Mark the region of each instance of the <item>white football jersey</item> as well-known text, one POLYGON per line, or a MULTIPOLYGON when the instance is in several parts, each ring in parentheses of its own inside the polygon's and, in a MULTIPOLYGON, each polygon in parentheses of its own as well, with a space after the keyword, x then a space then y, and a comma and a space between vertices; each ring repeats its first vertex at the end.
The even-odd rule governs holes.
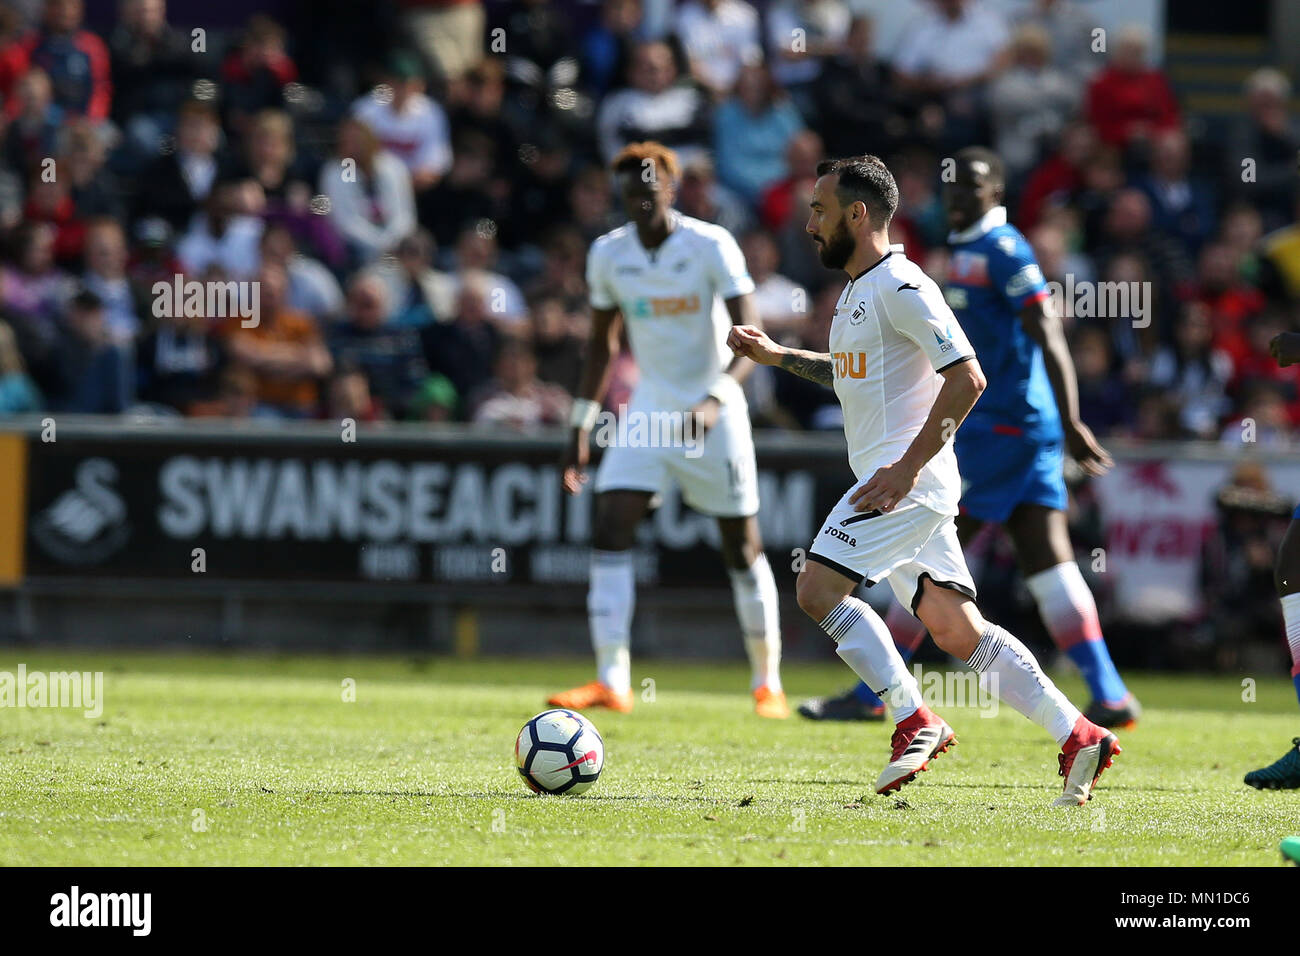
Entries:
MULTIPOLYGON (((631 403, 638 410, 685 410, 700 402, 733 355, 725 343, 732 323, 723 301, 755 290, 743 255, 732 235, 725 228, 673 212, 675 227, 657 249, 648 252, 641 244, 635 227, 631 222, 596 239, 588 253, 587 278, 592 308, 620 308, 640 375, 631 403)), ((738 388, 728 402, 743 403, 743 395, 738 388)))
MULTIPOLYGON (((834 375, 834 388, 842 406, 851 468, 859 479, 869 479, 880 466, 892 464, 902 456, 927 419, 943 382, 939 370, 974 357, 975 353, 936 283, 903 254, 903 246, 894 245, 883 258, 849 282, 838 301, 829 336, 834 375)), ((951 438, 923 468, 908 501, 954 516, 962 490, 951 438)))

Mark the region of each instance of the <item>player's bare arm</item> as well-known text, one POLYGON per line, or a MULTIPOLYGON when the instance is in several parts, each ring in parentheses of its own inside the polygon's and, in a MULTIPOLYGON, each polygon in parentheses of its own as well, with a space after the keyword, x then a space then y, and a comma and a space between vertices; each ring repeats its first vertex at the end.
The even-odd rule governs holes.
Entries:
POLYGON ((1269 343, 1269 351, 1280 367, 1286 367, 1300 362, 1300 332, 1282 332, 1275 336, 1269 343))
POLYGON ((1076 375, 1061 321, 1053 308, 1050 297, 1026 305, 1020 312, 1020 321, 1027 334, 1041 347, 1046 372, 1051 385, 1064 431, 1067 450, 1088 475, 1098 476, 1106 472, 1114 462, 1080 418, 1076 375))
POLYGON ((856 511, 891 511, 916 485, 921 469, 952 437, 986 387, 986 381, 977 359, 971 358, 944 369, 940 374, 944 381, 926 420, 902 457, 893 464, 882 467, 849 498, 856 511))
POLYGON ((734 326, 730 333, 727 344, 733 351, 750 359, 759 364, 778 367, 804 378, 827 387, 833 387, 833 364, 831 354, 788 348, 775 342, 760 329, 750 326, 734 326))
POLYGON ((619 336, 622 322, 621 313, 617 308, 605 309, 593 309, 591 333, 579 391, 575 401, 575 414, 572 431, 561 461, 563 487, 567 493, 577 495, 587 479, 586 469, 589 459, 589 433, 595 416, 590 411, 594 404, 596 413, 608 387, 612 360, 619 350, 619 336), (581 413, 582 421, 577 420, 581 413))

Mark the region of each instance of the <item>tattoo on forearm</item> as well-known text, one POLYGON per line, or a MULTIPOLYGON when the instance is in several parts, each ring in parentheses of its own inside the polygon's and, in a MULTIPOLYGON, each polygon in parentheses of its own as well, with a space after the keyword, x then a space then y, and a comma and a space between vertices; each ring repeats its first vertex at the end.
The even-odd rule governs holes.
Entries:
POLYGON ((833 387, 833 368, 831 356, 796 352, 782 357, 780 364, 781 368, 799 376, 827 387, 833 387))

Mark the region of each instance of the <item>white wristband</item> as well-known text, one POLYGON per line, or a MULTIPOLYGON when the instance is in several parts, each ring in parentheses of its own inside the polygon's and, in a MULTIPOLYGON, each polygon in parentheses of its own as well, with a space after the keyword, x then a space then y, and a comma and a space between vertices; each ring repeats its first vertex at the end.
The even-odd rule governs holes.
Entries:
POLYGON ((569 419, 569 426, 589 431, 593 428, 601 411, 601 407, 599 403, 590 399, 576 398, 573 402, 569 419))
POLYGON ((708 389, 707 395, 714 398, 721 404, 726 404, 733 399, 736 393, 741 387, 738 381, 727 372, 723 370, 708 389))

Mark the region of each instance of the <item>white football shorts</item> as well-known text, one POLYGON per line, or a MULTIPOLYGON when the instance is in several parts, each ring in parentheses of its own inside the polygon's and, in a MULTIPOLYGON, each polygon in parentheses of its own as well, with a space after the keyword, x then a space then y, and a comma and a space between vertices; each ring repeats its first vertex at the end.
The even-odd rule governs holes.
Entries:
MULTIPOLYGON (((595 478, 594 491, 598 494, 608 491, 629 490, 662 494, 675 482, 685 503, 698 512, 720 518, 747 517, 758 513, 759 501, 755 453, 747 405, 726 403, 720 408, 718 421, 701 442, 685 445, 679 429, 672 428, 675 413, 628 410, 620 424, 618 440, 605 448, 595 478), (641 414, 640 428, 627 417, 641 414)), ((592 431, 593 443, 600 432, 592 431)))
POLYGON ((954 518, 917 504, 890 512, 856 512, 848 499, 861 483, 855 483, 834 506, 811 545, 808 558, 838 571, 848 577, 872 585, 886 579, 900 603, 914 614, 919 600, 921 579, 928 576, 937 585, 953 589, 974 598, 977 592, 959 543, 954 518))

